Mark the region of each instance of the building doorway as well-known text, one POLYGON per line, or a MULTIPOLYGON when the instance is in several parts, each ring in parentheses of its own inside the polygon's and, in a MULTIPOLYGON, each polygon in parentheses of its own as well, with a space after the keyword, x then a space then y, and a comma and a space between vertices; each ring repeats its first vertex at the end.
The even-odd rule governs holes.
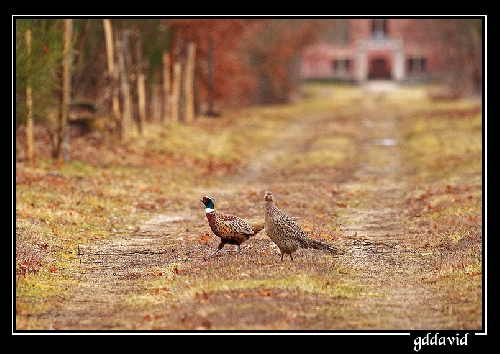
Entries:
POLYGON ((368 78, 372 80, 390 80, 391 78, 391 70, 390 70, 388 61, 384 58, 374 58, 370 63, 369 73, 368 78))

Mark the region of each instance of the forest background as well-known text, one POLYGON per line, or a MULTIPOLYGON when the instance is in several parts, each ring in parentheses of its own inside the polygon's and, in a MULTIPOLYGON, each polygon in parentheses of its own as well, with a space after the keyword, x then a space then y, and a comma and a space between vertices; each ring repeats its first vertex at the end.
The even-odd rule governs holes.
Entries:
MULTIPOLYGON (((122 141, 133 134, 142 134, 144 124, 170 122, 190 123, 199 115, 217 116, 224 108, 287 103, 300 96, 300 79, 299 70, 301 50, 309 44, 325 39, 334 40, 345 28, 347 19, 339 18, 228 18, 224 19, 198 18, 116 18, 106 19, 92 18, 56 19, 34 18, 15 18, 15 133, 26 137, 26 142, 16 143, 16 160, 28 159, 33 166, 35 153, 32 141, 34 136, 33 127, 38 124, 49 137, 51 157, 68 161, 68 125, 72 124, 100 130, 111 138, 122 141)), ((449 56, 448 66, 440 80, 457 96, 481 94, 482 88, 469 84, 475 78, 467 73, 482 71, 482 61, 476 59, 482 50, 483 18, 415 18, 434 35, 421 40, 436 41, 449 56), (472 86, 476 92, 465 91, 472 86)))

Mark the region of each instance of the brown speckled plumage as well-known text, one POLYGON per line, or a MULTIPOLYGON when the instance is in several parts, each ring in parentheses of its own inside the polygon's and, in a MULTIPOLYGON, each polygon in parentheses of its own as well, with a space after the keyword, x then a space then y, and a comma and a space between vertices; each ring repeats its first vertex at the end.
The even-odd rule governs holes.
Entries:
POLYGON ((335 255, 343 254, 343 251, 331 245, 313 239, 307 236, 293 218, 284 213, 277 208, 274 202, 274 195, 269 191, 265 191, 265 227, 266 233, 273 242, 280 248, 281 262, 285 254, 289 254, 292 261, 293 261, 292 254, 301 248, 309 248, 325 250, 335 255))
POLYGON ((208 196, 204 196, 200 201, 206 206, 206 216, 210 227, 213 233, 221 239, 221 240, 217 248, 210 256, 214 256, 216 254, 223 248, 225 244, 237 245, 237 252, 240 252, 240 245, 245 242, 252 236, 257 234, 264 229, 264 220, 258 221, 249 221, 233 215, 224 213, 220 213, 215 210, 213 199, 208 196))

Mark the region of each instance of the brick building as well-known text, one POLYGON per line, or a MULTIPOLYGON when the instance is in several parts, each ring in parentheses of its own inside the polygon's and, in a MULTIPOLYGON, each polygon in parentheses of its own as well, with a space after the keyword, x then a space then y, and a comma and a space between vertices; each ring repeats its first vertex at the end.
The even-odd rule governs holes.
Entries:
POLYGON ((306 79, 334 79, 346 81, 361 82, 369 80, 422 81, 438 77, 442 74, 446 67, 443 51, 439 44, 439 38, 433 35, 432 27, 426 26, 425 22, 408 19, 345 19, 343 25, 335 28, 335 36, 317 43, 306 48, 302 56, 301 67, 301 78, 306 79))

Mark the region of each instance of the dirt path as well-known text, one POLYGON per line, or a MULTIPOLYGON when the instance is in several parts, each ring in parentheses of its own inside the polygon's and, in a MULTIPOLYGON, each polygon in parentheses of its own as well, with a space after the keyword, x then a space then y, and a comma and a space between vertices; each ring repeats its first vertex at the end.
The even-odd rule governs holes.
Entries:
POLYGON ((153 215, 133 233, 121 233, 98 244, 82 245, 78 251, 79 265, 77 269, 68 269, 76 281, 68 296, 61 300, 60 307, 46 314, 53 318, 53 329, 101 330, 169 329, 176 330, 209 329, 309 329, 401 330, 450 328, 455 324, 445 315, 438 295, 421 284, 422 274, 429 270, 430 264, 409 244, 408 233, 399 221, 406 211, 402 201, 410 188, 405 177, 410 172, 402 168, 400 150, 402 141, 398 128, 398 117, 380 107, 376 96, 365 109, 358 109, 357 122, 343 118, 341 112, 302 117, 276 135, 270 149, 235 175, 229 176, 220 184, 209 188, 203 183, 193 189, 192 194, 201 196, 209 193, 217 196, 217 207, 225 211, 245 214, 249 218, 261 218, 263 211, 262 192, 268 189, 274 192, 279 207, 301 217, 301 224, 319 222, 315 215, 336 213, 339 217, 340 231, 333 242, 342 244, 349 254, 338 261, 312 250, 302 250, 294 263, 280 263, 276 248, 264 234, 259 234, 244 246, 241 255, 223 253, 221 257, 207 259, 206 255, 219 243, 214 236, 204 243, 199 240, 208 230, 201 205, 185 200, 177 213, 153 215), (343 129, 356 143, 356 159, 341 170, 323 169, 306 170, 295 167, 313 151, 316 142, 338 132, 343 129), (292 291, 280 284, 278 279, 289 276, 294 279, 315 278, 318 274, 324 277, 321 287, 326 288, 337 282, 349 289, 357 289, 356 296, 317 296, 300 284, 292 291), (228 279, 242 285, 265 279, 267 274, 278 284, 272 287, 256 284, 257 290, 240 290, 228 286, 225 291, 199 290, 209 279, 228 279), (145 285, 144 278, 153 281, 160 277, 165 282, 154 290, 145 285), (350 124, 356 125, 356 129, 345 128, 350 124), (353 205, 344 209, 343 204, 353 205))
MULTIPOLYGON (((337 176, 339 183, 335 186, 354 196, 362 189, 364 195, 355 208, 350 208, 341 228, 350 255, 344 262, 356 270, 356 276, 352 280, 365 294, 356 316, 349 319, 350 323, 361 324, 366 323, 366 318, 370 318, 370 324, 365 328, 390 330, 407 329, 440 329, 449 326, 448 320, 442 316, 442 311, 437 294, 421 286, 421 277, 414 276, 430 270, 429 264, 423 263, 421 257, 412 250, 408 243, 408 235, 400 220, 405 211, 402 201, 411 188, 407 183, 400 155, 400 145, 402 141, 398 127, 398 117, 392 112, 385 111, 379 99, 383 96, 376 87, 367 92, 369 102, 367 108, 358 113, 361 121, 356 132, 358 157, 362 162, 356 165, 349 176, 337 176), (425 306, 434 302, 437 306, 425 306)), ((296 188, 299 193, 304 193, 304 182, 312 189, 321 188, 328 179, 328 174, 318 176, 313 173, 290 176, 285 180, 276 176, 281 174, 283 170, 274 170, 275 163, 280 157, 294 155, 299 151, 307 156, 315 140, 332 133, 339 113, 299 120, 280 133, 270 151, 232 180, 238 190, 252 183, 269 188, 292 191, 296 188)), ((395 87, 383 87, 382 90, 391 90, 395 87)))
POLYGON ((408 230, 404 229, 401 219, 405 212, 405 207, 402 203, 406 195, 411 189, 405 175, 409 173, 402 167, 400 147, 402 140, 398 126, 398 118, 392 112, 366 112, 362 122, 365 137, 360 141, 360 152, 366 159, 355 172, 352 180, 343 186, 348 190, 365 190, 364 197, 357 207, 350 210, 347 226, 343 229, 346 233, 351 232, 357 236, 353 238, 352 257, 349 262, 359 272, 355 280, 365 291, 380 295, 366 297, 367 303, 364 307, 368 312, 360 315, 360 320, 366 316, 371 316, 378 324, 377 328, 392 329, 433 329, 446 328, 448 324, 441 314, 440 306, 426 306, 426 304, 439 303, 438 295, 421 285, 422 274, 430 270, 428 264, 422 262, 422 257, 414 251, 409 242, 408 230))

